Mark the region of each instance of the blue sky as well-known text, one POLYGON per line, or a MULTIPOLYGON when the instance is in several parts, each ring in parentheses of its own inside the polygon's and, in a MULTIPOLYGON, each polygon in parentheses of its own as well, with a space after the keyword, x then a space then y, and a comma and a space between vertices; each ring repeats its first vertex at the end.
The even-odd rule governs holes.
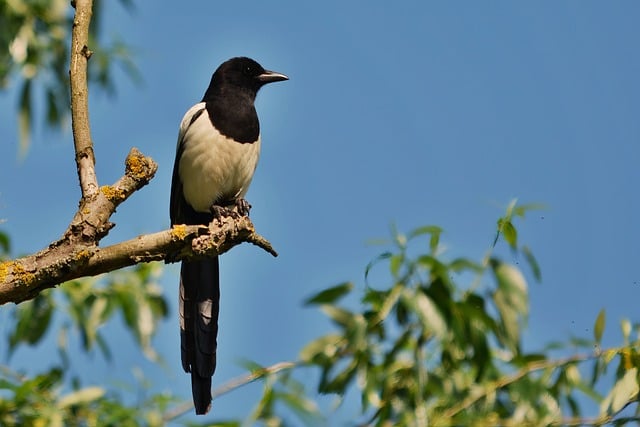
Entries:
MULTIPOLYGON (((222 291, 218 367, 214 382, 218 384, 242 372, 237 359, 248 358, 267 364, 293 359, 304 343, 328 330, 328 324, 314 311, 301 308, 301 300, 322 288, 350 279, 361 287, 364 267, 382 248, 366 245, 370 238, 385 237, 392 222, 405 231, 428 223, 443 226, 447 256, 481 257, 492 242, 495 221, 511 199, 546 204, 547 210, 533 213, 519 225, 521 241, 531 246, 542 268, 543 283, 531 285, 531 316, 525 342, 531 348, 572 335, 592 335, 591 328, 600 308, 608 310, 608 333, 618 338, 618 321, 625 316, 638 322, 640 219, 640 56, 638 52, 640 4, 632 1, 450 2, 297 2, 277 0, 252 4, 233 2, 137 3, 133 15, 109 3, 104 23, 105 35, 119 37, 135 47, 144 83, 138 87, 118 71, 116 99, 94 91, 90 101, 99 183, 110 184, 122 174, 124 158, 132 145, 156 159, 160 168, 153 182, 121 206, 113 219, 117 225, 104 244, 167 228, 170 181, 178 126, 184 112, 200 99, 216 66, 229 57, 243 55, 257 59, 264 67, 288 74, 291 80, 264 88, 256 101, 264 138, 261 160, 247 198, 253 204, 252 217, 258 231, 271 240, 281 255, 276 259, 245 244, 222 257, 222 291)), ((37 251, 59 236, 74 213, 79 195, 70 132, 54 133, 38 128, 27 158, 18 161, 14 91, 0 96, 1 120, 0 215, 18 253, 37 251)), ((176 306, 154 342, 168 363, 165 370, 151 370, 137 351, 124 351, 110 365, 97 355, 89 361, 96 383, 112 377, 129 378, 133 364, 145 368, 155 384, 189 397, 189 378, 180 371, 176 306)), ((244 413, 258 392, 248 387, 218 401, 214 414, 222 418, 244 413)), ((177 290, 177 266, 168 266, 161 281, 173 304, 177 290)), ((127 349, 131 340, 117 331, 109 342, 127 349)))

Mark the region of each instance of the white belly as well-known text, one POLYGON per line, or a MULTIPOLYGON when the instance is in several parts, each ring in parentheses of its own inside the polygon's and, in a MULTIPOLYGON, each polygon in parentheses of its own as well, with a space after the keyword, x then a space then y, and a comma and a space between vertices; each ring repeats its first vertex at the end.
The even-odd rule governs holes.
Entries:
POLYGON ((211 124, 206 110, 190 125, 191 118, 196 110, 194 106, 185 116, 181 128, 181 133, 183 149, 179 164, 179 174, 182 184, 184 197, 194 210, 201 212, 209 212, 211 205, 217 202, 230 201, 245 195, 251 182, 258 161, 260 150, 260 138, 255 143, 238 143, 220 134, 211 124))

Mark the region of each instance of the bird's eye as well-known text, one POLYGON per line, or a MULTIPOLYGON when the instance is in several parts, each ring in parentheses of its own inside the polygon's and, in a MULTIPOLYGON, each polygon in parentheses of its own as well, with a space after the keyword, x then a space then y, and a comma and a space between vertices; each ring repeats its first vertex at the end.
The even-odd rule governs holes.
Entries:
POLYGON ((243 71, 245 75, 249 76, 252 75, 252 68, 250 66, 246 66, 243 71))

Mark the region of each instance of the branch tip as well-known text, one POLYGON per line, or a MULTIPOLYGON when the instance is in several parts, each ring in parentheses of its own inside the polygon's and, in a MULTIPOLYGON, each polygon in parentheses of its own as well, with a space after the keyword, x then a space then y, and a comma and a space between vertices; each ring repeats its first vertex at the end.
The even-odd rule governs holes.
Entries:
POLYGON ((262 236, 254 232, 249 236, 247 240, 248 242, 261 248, 270 254, 274 257, 278 257, 278 254, 269 241, 262 236))
POLYGON ((139 150, 134 147, 130 151, 125 161, 125 174, 137 181, 149 181, 154 176, 158 166, 156 162, 150 157, 144 156, 139 150))

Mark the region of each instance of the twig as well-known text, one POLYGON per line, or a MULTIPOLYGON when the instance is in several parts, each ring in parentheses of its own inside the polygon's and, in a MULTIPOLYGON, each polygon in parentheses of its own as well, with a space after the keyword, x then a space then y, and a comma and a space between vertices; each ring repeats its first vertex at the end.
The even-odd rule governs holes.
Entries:
POLYGON ((536 371, 548 368, 555 368, 572 363, 576 363, 592 359, 598 356, 594 354, 580 354, 557 360, 544 360, 531 362, 513 374, 508 376, 503 377, 485 386, 476 393, 472 393, 467 397, 457 404, 445 411, 440 418, 446 420, 450 419, 459 413, 467 409, 476 402, 499 389, 515 382, 529 374, 536 371))
MULTIPOLYGON (((446 410, 436 419, 432 420, 434 425, 451 425, 450 420, 456 415, 461 412, 466 410, 481 399, 511 384, 536 371, 551 368, 556 368, 570 364, 583 362, 596 359, 612 352, 619 353, 626 347, 618 347, 592 353, 582 354, 578 354, 561 359, 536 361, 529 363, 513 374, 499 379, 485 386, 480 390, 475 393, 472 392, 469 396, 456 405, 446 410)), ((567 418, 557 421, 553 421, 548 425, 602 425, 614 419, 622 410, 622 409, 615 413, 607 415, 607 414, 594 418, 583 418, 579 417, 571 418, 567 418)), ((492 426, 508 426, 508 422, 497 422, 494 420, 492 426)), ((625 406, 637 400, 637 396, 634 396, 625 406)))
MULTIPOLYGON (((268 375, 274 374, 284 370, 292 369, 302 364, 302 362, 280 362, 270 366, 255 370, 247 374, 233 378, 212 391, 212 398, 214 400, 236 389, 260 379, 268 375)), ((163 421, 166 422, 173 420, 185 414, 193 408, 193 403, 190 401, 186 401, 164 414, 163 421)))

